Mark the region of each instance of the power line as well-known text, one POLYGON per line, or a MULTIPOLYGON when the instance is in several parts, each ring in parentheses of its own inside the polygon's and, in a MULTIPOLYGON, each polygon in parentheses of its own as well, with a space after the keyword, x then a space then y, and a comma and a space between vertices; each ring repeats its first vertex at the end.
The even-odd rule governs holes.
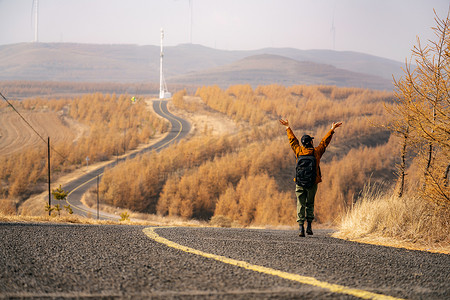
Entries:
MULTIPOLYGON (((47 142, 35 129, 20 113, 5 96, 0 92, 1 97, 5 100, 8 104, 20 117, 34 132, 46 145, 47 143, 47 142)), ((70 162, 70 163, 75 164, 75 163, 69 161, 65 156, 60 153, 51 146, 50 145, 51 150, 52 150, 60 156, 63 160, 63 162, 66 161, 70 162)))
MULTIPOLYGON (((48 143, 47 139, 43 138, 42 135, 37 132, 37 131, 14 106, 0 91, 0 95, 7 103, 20 117, 33 131, 45 144, 49 144, 48 143)), ((50 149, 60 156, 62 158, 62 162, 66 161, 73 165, 77 165, 79 164, 75 162, 70 160, 50 145, 50 149)), ((87 171, 82 170, 83 174, 87 171)))
POLYGON ((45 144, 46 142, 46 141, 33 127, 18 111, 8 100, 0 91, 1 98, 2 97, 8 104, 22 119, 39 137, 45 144))

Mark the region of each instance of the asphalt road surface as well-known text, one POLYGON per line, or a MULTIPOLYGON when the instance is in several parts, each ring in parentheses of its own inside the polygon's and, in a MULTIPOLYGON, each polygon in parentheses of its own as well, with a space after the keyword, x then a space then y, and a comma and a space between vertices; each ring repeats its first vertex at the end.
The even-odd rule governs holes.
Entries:
MULTIPOLYGON (((62 187, 65 190, 70 192, 67 198, 67 203, 63 203, 63 205, 71 204, 74 214, 83 216, 97 218, 97 209, 91 209, 83 205, 81 201, 82 196, 91 188, 96 186, 97 182, 97 176, 101 177, 105 169, 113 166, 123 161, 124 159, 120 159, 94 171, 87 173, 78 179, 74 180, 62 187)), ((154 150, 158 151, 172 144, 177 142, 186 136, 190 130, 190 124, 185 120, 171 114, 167 108, 167 101, 161 100, 155 100, 153 103, 153 108, 156 113, 165 118, 171 123, 171 127, 170 131, 165 138, 151 146, 130 155, 125 158, 128 159, 149 151, 154 150)), ((119 219, 120 217, 116 215, 99 211, 99 219, 119 219)))
POLYGON ((327 230, 316 230, 315 235, 300 239, 293 230, 265 230, 209 228, 147 228, 143 226, 133 226, 22 224, 0 224, 0 298, 48 298, 169 299, 391 299, 399 298, 414 299, 450 299, 450 255, 439 254, 354 243, 332 238, 327 230))

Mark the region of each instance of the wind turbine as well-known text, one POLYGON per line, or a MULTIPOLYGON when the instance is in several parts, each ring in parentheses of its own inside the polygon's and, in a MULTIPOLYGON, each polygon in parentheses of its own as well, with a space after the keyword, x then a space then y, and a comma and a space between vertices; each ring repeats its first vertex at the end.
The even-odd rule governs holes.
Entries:
POLYGON ((193 17, 193 0, 189 0, 189 7, 190 13, 189 17, 190 27, 190 32, 189 39, 190 37, 190 42, 192 45, 192 33, 193 17))
POLYGON ((335 11, 335 7, 334 7, 332 19, 332 24, 330 32, 331 32, 333 41, 333 50, 335 50, 335 41, 336 29, 334 25, 334 19, 335 11))
POLYGON ((33 23, 33 13, 34 15, 34 38, 33 42, 37 43, 38 41, 38 16, 39 0, 33 0, 32 5, 32 13, 31 20, 33 23))

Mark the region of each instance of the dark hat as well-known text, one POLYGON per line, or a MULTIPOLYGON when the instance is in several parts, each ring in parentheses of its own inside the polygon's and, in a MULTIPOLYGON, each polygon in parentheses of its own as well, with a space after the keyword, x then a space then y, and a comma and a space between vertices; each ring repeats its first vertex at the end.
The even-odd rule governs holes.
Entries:
POLYGON ((304 146, 310 145, 312 141, 315 138, 308 135, 303 135, 301 139, 301 142, 303 145, 304 146))

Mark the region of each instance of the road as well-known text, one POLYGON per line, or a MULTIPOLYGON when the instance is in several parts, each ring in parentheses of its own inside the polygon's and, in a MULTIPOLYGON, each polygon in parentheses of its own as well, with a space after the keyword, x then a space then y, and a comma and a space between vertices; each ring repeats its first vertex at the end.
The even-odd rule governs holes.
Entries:
POLYGON ((24 224, 2 223, 0 227, 0 299, 19 298, 63 298, 156 299, 396 299, 450 299, 450 255, 445 255, 355 243, 332 238, 328 230, 316 230, 315 235, 300 239, 295 231, 289 230, 202 228, 148 228, 144 226, 24 224))
MULTIPOLYGON (((161 100, 155 100, 153 103, 153 108, 156 113, 170 121, 171 127, 170 131, 164 139, 138 152, 131 154, 125 158, 120 159, 94 171, 87 173, 81 177, 68 183, 61 188, 69 192, 65 205, 70 204, 75 214, 88 217, 97 217, 97 210, 86 207, 81 201, 82 196, 91 188, 96 186, 97 182, 97 176, 101 177, 105 169, 112 167, 126 159, 132 158, 140 154, 153 150, 158 151, 172 144, 177 142, 186 136, 190 130, 190 124, 185 120, 171 114, 167 108, 167 101, 161 100)), ((116 220, 120 218, 119 216, 103 212, 99 212, 99 219, 111 219, 116 220)))

